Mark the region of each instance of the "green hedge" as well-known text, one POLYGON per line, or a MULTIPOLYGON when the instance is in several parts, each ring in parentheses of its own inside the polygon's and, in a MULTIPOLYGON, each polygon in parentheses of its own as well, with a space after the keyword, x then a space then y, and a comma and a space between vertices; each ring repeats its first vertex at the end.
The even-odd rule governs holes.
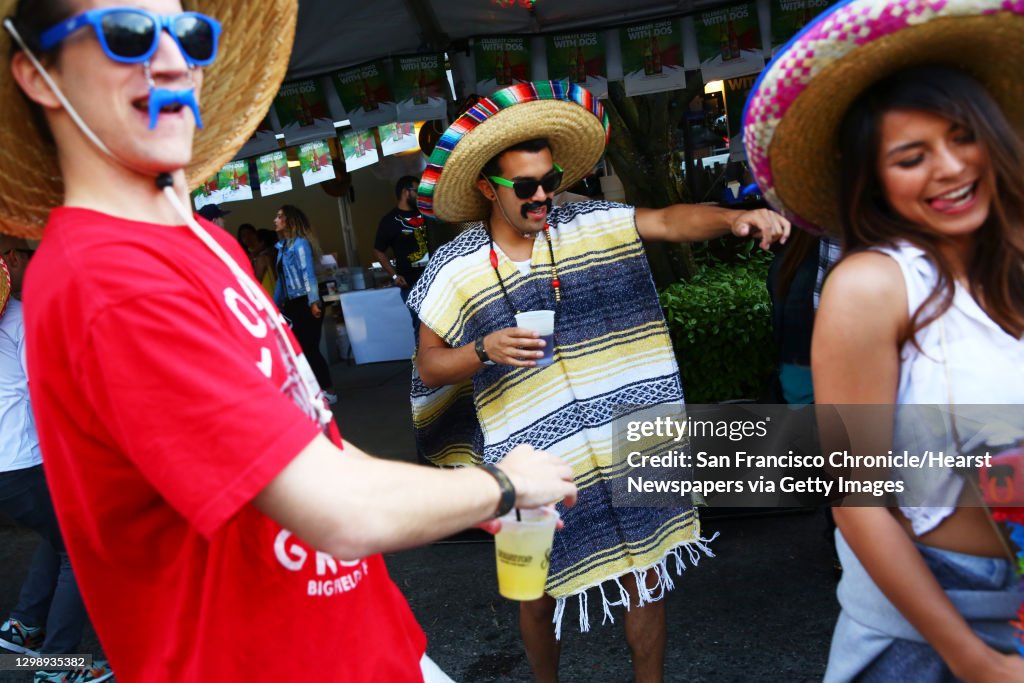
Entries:
POLYGON ((714 403, 729 400, 763 398, 775 365, 775 349, 772 337, 771 304, 766 285, 767 270, 772 256, 757 249, 730 263, 715 262, 709 265, 701 265, 693 279, 667 286, 659 296, 668 323, 681 372, 684 393, 688 403, 714 403))

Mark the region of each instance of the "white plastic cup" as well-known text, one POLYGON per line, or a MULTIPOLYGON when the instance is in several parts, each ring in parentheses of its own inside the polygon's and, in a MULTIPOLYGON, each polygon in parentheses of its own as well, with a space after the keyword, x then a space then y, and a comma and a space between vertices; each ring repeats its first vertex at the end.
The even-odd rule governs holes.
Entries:
POLYGON ((523 601, 538 599, 543 596, 550 563, 550 556, 555 529, 560 515, 553 507, 518 511, 514 510, 500 518, 502 529, 494 536, 499 594, 509 599, 523 601))
POLYGON ((554 342, 553 335, 554 317, 555 313, 551 310, 538 310, 515 314, 516 327, 527 329, 538 333, 545 343, 542 357, 536 360, 537 367, 550 365, 553 361, 554 342))

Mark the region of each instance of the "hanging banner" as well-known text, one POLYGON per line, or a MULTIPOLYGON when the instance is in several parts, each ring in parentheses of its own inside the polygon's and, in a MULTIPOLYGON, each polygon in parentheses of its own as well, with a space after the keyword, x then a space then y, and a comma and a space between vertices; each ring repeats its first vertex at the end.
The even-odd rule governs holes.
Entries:
POLYGON ((725 102, 727 125, 727 136, 731 139, 739 137, 741 131, 743 111, 747 98, 757 79, 758 74, 745 75, 723 80, 723 94, 725 102))
POLYGON ((704 83, 757 72, 763 69, 764 63, 761 48, 761 38, 755 5, 751 3, 698 13, 694 18, 697 47, 704 83))
POLYGON ((347 117, 353 129, 362 130, 396 121, 397 115, 397 108, 384 61, 378 61, 338 72, 333 75, 336 90, 347 117))
POLYGON ((685 70, 682 65, 682 34, 678 20, 669 20, 631 26, 620 29, 620 42, 626 95, 631 96, 684 88, 686 84, 685 70))
POLYGON ((340 139, 346 165, 346 169, 350 172, 377 163, 379 158, 373 131, 353 131, 343 134, 340 139))
POLYGON ((414 123, 402 122, 404 123, 386 124, 378 128, 381 145, 382 156, 388 156, 420 148, 414 123))
POLYGON ((527 37, 514 37, 475 38, 476 95, 487 96, 502 88, 518 83, 531 80, 531 59, 527 37))
POLYGON ((300 170, 304 185, 307 187, 336 178, 328 143, 325 139, 315 142, 307 143, 299 146, 297 150, 298 159, 300 164, 300 170))
POLYGON ((561 80, 581 85, 599 97, 607 94, 607 74, 605 41, 603 32, 582 32, 547 36, 546 41, 546 55, 548 70, 548 75, 551 80, 561 80))
POLYGON ((215 173, 204 181, 200 186, 193 190, 190 194, 196 211, 209 204, 217 204, 221 203, 220 193, 218 183, 218 174, 215 173))
POLYGON ((283 86, 278 93, 273 105, 287 145, 292 145, 312 140, 333 136, 334 130, 333 120, 329 112, 325 94, 319 82, 315 80, 308 80, 283 86))
POLYGON ((249 165, 247 160, 228 162, 217 174, 220 196, 220 203, 253 199, 253 193, 249 178, 249 165))
POLYGON ((783 45, 835 0, 772 0, 771 11, 771 44, 773 48, 783 45))
POLYGON ((397 106, 397 121, 410 122, 445 118, 447 111, 447 104, 449 89, 443 55, 436 54, 405 57, 397 57, 392 60, 393 88, 397 106))
POLYGON ((292 180, 289 170, 287 156, 284 151, 280 150, 258 157, 255 161, 259 183, 260 194, 265 197, 292 190, 292 180))

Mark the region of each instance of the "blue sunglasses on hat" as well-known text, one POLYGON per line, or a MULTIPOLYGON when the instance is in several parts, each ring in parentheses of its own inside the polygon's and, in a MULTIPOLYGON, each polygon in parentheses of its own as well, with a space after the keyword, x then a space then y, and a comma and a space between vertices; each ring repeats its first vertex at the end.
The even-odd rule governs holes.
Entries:
POLYGON ((183 12, 171 15, 159 15, 139 8, 115 7, 87 11, 66 20, 46 30, 40 37, 40 47, 45 51, 53 49, 75 31, 91 25, 103 50, 110 59, 123 63, 142 63, 150 60, 157 50, 162 31, 166 30, 178 46, 190 66, 207 66, 215 60, 222 25, 214 19, 198 12, 183 12))

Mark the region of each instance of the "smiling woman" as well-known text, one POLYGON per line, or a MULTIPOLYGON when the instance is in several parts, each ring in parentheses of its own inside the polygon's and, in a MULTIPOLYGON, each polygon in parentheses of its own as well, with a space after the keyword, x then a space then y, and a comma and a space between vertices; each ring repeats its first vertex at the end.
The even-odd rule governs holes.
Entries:
POLYGON ((1024 182, 1019 175, 1020 141, 1001 109, 982 85, 961 70, 940 66, 920 66, 898 72, 872 86, 848 111, 840 128, 839 149, 843 159, 839 196, 847 252, 905 241, 924 251, 937 269, 938 279, 924 303, 942 302, 930 311, 924 304, 914 313, 906 338, 937 317, 952 303, 955 280, 972 277, 971 288, 984 292, 985 311, 1005 329, 1019 337, 1024 328, 1024 304, 1019 297, 1021 277, 1018 266, 1024 256, 1019 230, 1020 204, 1024 199, 1024 182))
MULTIPOLYGON (((933 434, 899 407, 921 404, 1023 404, 1024 392, 1024 144, 1018 134, 1024 115, 1024 92, 1019 77, 1024 58, 1019 38, 1024 27, 1024 8, 994 0, 949 0, 941 5, 910 0, 847 0, 821 15, 775 58, 753 91, 745 113, 745 141, 754 174, 770 202, 796 216, 801 224, 841 234, 846 255, 828 276, 815 322, 811 354, 815 400, 823 404, 889 404, 891 412, 867 425, 846 424, 852 454, 861 455, 929 449, 957 451, 968 441, 990 445, 1024 439, 1024 425, 1018 423, 996 438, 984 424, 942 424, 933 434), (946 64, 950 45, 957 45, 956 66, 946 64), (1001 52, 1011 34, 1018 37, 1009 51, 1001 52)), ((845 506, 834 509, 843 576, 837 592, 842 609, 833 638, 825 682, 912 680, 1024 680, 1023 644, 1011 626, 1023 596, 1014 577, 1015 561, 968 479, 947 467, 933 466, 925 471, 899 470, 908 490, 891 498, 890 508, 845 506)))

